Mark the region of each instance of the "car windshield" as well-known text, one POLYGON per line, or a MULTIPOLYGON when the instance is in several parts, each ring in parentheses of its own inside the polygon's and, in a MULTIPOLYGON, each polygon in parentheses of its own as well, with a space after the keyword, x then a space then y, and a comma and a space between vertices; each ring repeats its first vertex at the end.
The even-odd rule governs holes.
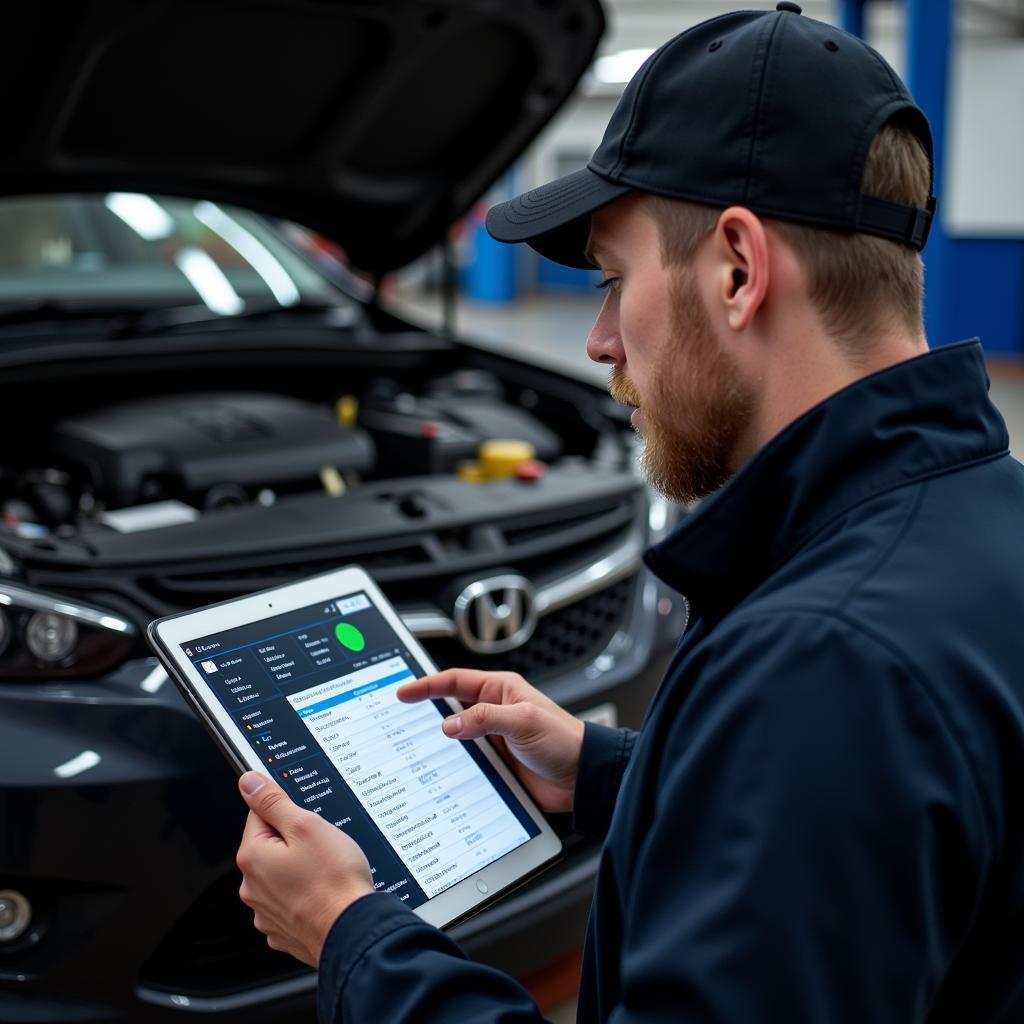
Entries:
POLYGON ((0 203, 0 312, 32 304, 111 307, 121 303, 136 308, 200 305, 223 317, 241 314, 256 308, 345 303, 345 296, 334 284, 288 245, 278 228, 254 214, 226 204, 121 192, 102 195, 67 195, 3 199, 0 203))

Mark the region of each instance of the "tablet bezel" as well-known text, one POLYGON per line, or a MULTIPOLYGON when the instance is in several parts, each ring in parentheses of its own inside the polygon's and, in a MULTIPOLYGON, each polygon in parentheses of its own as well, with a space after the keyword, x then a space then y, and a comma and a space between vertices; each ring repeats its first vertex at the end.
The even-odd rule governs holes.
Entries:
MULTIPOLYGON (((427 674, 438 669, 365 570, 354 564, 320 575, 195 610, 154 620, 147 629, 147 639, 168 673, 238 773, 251 770, 273 777, 199 672, 183 652, 182 645, 211 634, 246 625, 315 604, 329 602, 362 590, 427 674)), ((562 843, 513 773, 490 743, 478 738, 475 742, 541 832, 522 845, 413 909, 422 919, 443 929, 474 913, 551 862, 562 853, 562 843)), ((462 704, 454 698, 440 698, 455 712, 463 710, 462 704)))

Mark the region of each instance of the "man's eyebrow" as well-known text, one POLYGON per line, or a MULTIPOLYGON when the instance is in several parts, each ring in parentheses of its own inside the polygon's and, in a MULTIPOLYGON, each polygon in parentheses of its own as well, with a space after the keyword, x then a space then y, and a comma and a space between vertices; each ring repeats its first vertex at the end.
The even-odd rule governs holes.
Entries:
POLYGON ((596 266, 600 266, 598 257, 600 253, 604 252, 605 250, 600 241, 595 241, 592 236, 588 240, 584 249, 584 255, 588 261, 596 266))

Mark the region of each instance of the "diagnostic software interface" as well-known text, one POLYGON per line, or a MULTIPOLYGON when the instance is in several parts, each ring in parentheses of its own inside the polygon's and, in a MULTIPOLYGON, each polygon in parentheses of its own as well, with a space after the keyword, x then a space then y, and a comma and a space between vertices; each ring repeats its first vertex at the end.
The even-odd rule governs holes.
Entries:
POLYGON ((414 907, 527 842, 540 830, 475 744, 446 738, 440 725, 449 708, 441 700, 401 704, 394 695, 399 685, 425 673, 365 593, 361 592, 193 640, 180 646, 266 766, 299 805, 316 812, 351 835, 368 856, 376 889, 392 892, 414 907))

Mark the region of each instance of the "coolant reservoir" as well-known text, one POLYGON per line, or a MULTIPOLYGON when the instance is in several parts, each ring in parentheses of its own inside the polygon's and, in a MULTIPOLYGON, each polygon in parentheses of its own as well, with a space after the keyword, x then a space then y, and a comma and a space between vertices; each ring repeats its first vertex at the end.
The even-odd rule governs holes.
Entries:
POLYGON ((514 475, 521 464, 534 460, 536 456, 535 447, 526 441, 494 439, 485 442, 478 448, 478 457, 481 473, 484 479, 492 480, 514 475))

